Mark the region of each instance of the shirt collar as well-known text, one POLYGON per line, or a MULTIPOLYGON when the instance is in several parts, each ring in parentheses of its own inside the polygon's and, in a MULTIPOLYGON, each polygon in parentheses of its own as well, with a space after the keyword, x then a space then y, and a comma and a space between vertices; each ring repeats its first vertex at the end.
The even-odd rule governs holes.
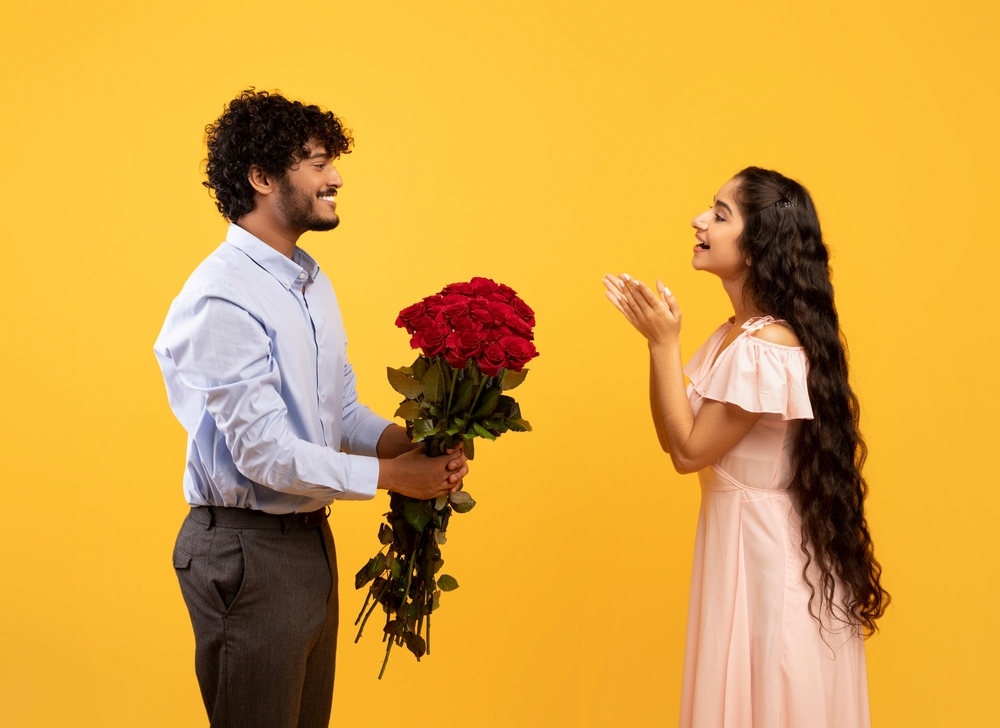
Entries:
POLYGON ((234 223, 231 223, 227 233, 226 242, 235 246, 243 252, 287 289, 291 289, 292 285, 313 280, 319 271, 319 264, 301 248, 296 247, 291 260, 276 250, 234 223))

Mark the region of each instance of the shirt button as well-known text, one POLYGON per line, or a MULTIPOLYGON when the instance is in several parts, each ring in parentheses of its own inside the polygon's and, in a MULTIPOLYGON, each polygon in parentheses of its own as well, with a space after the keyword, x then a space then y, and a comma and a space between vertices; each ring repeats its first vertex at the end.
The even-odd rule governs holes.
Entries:
POLYGON ((291 281, 287 279, 284 282, 285 286, 290 285, 291 281))
POLYGON ((307 275, 303 272, 304 273, 300 273, 298 277, 300 279, 304 279, 306 276, 307 275))

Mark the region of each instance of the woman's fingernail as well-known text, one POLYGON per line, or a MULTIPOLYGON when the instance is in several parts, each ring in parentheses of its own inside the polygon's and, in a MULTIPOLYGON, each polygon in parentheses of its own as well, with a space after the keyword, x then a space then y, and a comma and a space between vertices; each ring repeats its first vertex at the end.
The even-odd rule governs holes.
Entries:
POLYGON ((630 276, 626 273, 624 273, 623 272, 622 277, 625 281, 629 281, 631 280, 630 276))
POLYGON ((664 293, 669 296, 672 295, 670 289, 665 286, 663 288, 664 293))

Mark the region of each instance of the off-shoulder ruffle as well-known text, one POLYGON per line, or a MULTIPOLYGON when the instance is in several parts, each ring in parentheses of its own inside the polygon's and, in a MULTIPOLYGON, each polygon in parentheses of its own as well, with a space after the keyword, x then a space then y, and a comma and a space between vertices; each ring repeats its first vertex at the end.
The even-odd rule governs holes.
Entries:
MULTIPOLYGON (((782 414, 783 419, 813 419, 813 414, 807 388, 808 361, 802 347, 789 347, 762 340, 747 333, 734 340, 719 356, 713 365, 700 377, 697 371, 689 371, 694 389, 704 398, 734 404, 749 412, 782 414)), ((686 369, 701 369, 702 359, 708 352, 698 351, 697 362, 693 360, 686 369)))

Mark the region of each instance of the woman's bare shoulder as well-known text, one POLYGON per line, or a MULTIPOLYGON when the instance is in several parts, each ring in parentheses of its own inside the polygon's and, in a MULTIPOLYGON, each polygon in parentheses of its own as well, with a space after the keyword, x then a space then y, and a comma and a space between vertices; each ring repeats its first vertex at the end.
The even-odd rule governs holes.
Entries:
POLYGON ((784 323, 772 323, 762 327, 762 328, 752 334, 754 337, 767 342, 789 347, 796 347, 801 346, 799 339, 788 325, 784 323))

